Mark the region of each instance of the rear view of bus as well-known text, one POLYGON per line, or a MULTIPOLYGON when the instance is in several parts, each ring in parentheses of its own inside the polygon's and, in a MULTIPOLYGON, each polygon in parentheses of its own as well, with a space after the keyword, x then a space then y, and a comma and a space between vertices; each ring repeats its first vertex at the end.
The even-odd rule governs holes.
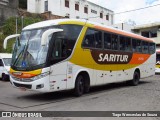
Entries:
POLYGON ((160 74, 160 49, 158 50, 156 50, 156 68, 155 72, 156 74, 160 74))

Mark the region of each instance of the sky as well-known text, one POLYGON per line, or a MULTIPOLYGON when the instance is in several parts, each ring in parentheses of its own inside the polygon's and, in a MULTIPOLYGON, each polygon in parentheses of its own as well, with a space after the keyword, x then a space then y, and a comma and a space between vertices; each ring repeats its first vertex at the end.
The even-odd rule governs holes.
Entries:
POLYGON ((125 23, 129 21, 134 21, 136 24, 137 25, 152 23, 156 22, 160 22, 160 7, 160 0, 87 0, 102 6, 111 10, 115 12, 113 13, 118 13, 126 11, 128 11, 132 10, 146 7, 151 6, 158 5, 154 7, 147 8, 145 9, 139 10, 132 12, 128 12, 120 14, 114 14, 114 23, 125 23))

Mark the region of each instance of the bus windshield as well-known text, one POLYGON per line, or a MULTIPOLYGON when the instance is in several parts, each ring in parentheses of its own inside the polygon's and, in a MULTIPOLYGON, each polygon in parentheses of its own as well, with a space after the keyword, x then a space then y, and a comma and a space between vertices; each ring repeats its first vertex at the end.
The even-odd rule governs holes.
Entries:
POLYGON ((24 31, 22 32, 19 40, 16 41, 16 44, 13 53, 13 57, 11 65, 13 65, 20 68, 26 68, 36 66, 36 65, 45 63, 47 53, 48 49, 48 46, 41 46, 41 39, 42 35, 48 28, 43 28, 41 29, 30 30, 24 31))
MULTIPOLYGON (((46 62, 48 53, 49 45, 50 40, 53 39, 52 41, 55 41, 51 48, 54 50, 52 55, 54 59, 60 58, 60 51, 62 51, 60 47, 62 46, 61 44, 65 42, 65 44, 66 42, 72 51, 73 49, 73 48, 82 28, 82 26, 70 25, 57 25, 55 26, 42 28, 30 30, 22 31, 19 40, 17 40, 14 48, 12 60, 11 65, 13 67, 17 70, 28 70, 35 69, 38 67, 43 66, 46 62), (41 39, 44 32, 49 29, 53 29, 54 28, 58 28, 63 29, 63 32, 60 32, 56 33, 57 38, 54 37, 54 40, 52 37, 53 34, 51 34, 48 38, 47 44, 44 46, 41 45, 41 39), (60 34, 61 36, 61 37, 59 36, 60 34), (59 39, 60 38, 62 39, 59 39)), ((66 57, 68 57, 67 55, 66 57)), ((60 60, 62 59, 58 59, 60 60)))

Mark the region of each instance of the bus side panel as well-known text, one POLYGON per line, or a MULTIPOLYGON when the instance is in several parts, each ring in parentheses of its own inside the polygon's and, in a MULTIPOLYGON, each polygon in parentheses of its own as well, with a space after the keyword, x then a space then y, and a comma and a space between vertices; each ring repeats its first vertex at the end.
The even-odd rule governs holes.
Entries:
POLYGON ((149 77, 150 76, 155 74, 155 54, 151 55, 151 56, 146 62, 139 66, 141 66, 141 70, 140 68, 141 72, 141 78, 149 77))
POLYGON ((68 75, 67 79, 68 77, 67 85, 67 89, 73 89, 75 86, 75 82, 78 75, 82 72, 87 72, 90 78, 90 84, 91 86, 95 84, 96 78, 95 80, 96 76, 95 78, 94 74, 95 76, 94 71, 93 69, 88 69, 91 68, 92 65, 84 65, 87 67, 82 67, 81 65, 77 65, 69 63, 68 66, 67 77, 68 75))
POLYGON ((66 76, 67 72, 67 61, 63 62, 62 62, 51 66, 51 70, 49 71, 51 71, 50 78, 50 86, 51 90, 57 91, 58 90, 65 90, 67 87, 67 74, 66 76))

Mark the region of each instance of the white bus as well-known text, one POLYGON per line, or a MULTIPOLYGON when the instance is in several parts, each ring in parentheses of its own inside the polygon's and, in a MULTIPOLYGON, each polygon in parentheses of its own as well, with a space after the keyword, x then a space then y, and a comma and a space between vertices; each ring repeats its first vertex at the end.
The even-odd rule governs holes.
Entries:
POLYGON ((157 49, 156 52, 156 66, 155 73, 158 74, 160 73, 160 49, 157 49))
POLYGON ((6 48, 7 40, 14 37, 18 37, 14 48, 10 71, 11 77, 10 77, 12 85, 16 87, 25 89, 38 91, 43 92, 50 92, 64 90, 69 90, 73 88, 75 95, 79 96, 86 92, 88 92, 90 87, 110 83, 130 80, 133 85, 137 85, 139 83, 139 79, 150 76, 155 74, 155 64, 156 60, 155 45, 154 40, 147 38, 131 33, 126 32, 109 27, 96 23, 90 22, 85 20, 67 19, 60 19, 58 20, 52 20, 36 23, 28 26, 23 29, 21 34, 12 35, 8 37, 4 40, 4 48, 6 48))

